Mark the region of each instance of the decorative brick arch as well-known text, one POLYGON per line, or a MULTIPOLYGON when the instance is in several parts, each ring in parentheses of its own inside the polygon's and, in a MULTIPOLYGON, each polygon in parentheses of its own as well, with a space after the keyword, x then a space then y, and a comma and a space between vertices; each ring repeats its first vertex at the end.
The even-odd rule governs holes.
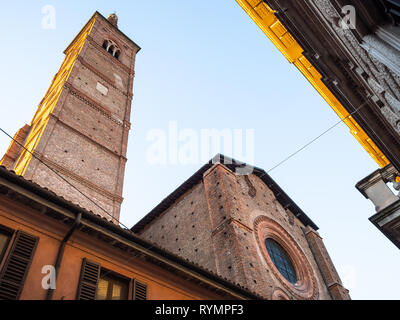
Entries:
MULTIPOLYGON (((283 227, 275 221, 265 216, 258 216, 254 221, 254 228, 256 240, 264 258, 275 277, 280 281, 284 288, 288 290, 295 298, 308 300, 317 299, 319 295, 313 271, 305 255, 297 243, 283 227), (291 260, 295 269, 298 280, 295 284, 290 283, 287 279, 285 279, 276 267, 269 255, 265 245, 265 239, 270 238, 281 244, 280 245, 285 249, 291 260)), ((285 293, 281 290, 277 292, 276 298, 285 297, 281 293, 285 293)), ((274 299, 274 292, 272 297, 274 299)))
POLYGON ((121 47, 118 45, 117 41, 114 40, 109 37, 108 37, 106 38, 105 38, 102 44, 102 47, 112 55, 118 59, 119 59, 122 53, 121 47))
POLYGON ((291 300, 290 296, 281 289, 276 287, 271 296, 271 300, 291 300))

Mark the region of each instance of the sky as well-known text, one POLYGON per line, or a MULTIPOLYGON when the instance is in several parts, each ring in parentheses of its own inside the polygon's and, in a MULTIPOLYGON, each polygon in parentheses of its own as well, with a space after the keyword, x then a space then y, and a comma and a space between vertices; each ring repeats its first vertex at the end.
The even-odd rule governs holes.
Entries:
MULTIPOLYGON (((131 227, 205 163, 199 158, 191 164, 169 160, 163 164, 154 164, 147 158, 152 142, 149 138, 153 132, 165 132, 168 144, 173 140, 169 135, 169 127, 174 124, 180 133, 188 132, 200 134, 203 129, 240 130, 254 133, 254 152, 251 160, 255 166, 268 170, 337 122, 339 118, 293 65, 288 62, 234 0, 216 1, 155 0, 151 1, 15 1, 4 2, 1 7, 5 13, 0 21, 3 45, 0 54, 0 84, 2 100, 0 126, 11 134, 31 120, 36 108, 63 60, 63 51, 96 10, 106 16, 115 11, 119 17, 119 28, 142 48, 137 57, 131 120, 132 124, 129 141, 121 218, 123 224, 131 227), (46 14, 41 11, 49 5, 55 9, 55 28, 44 28, 43 20, 46 14)), ((378 167, 363 148, 358 144, 344 124, 340 124, 301 152, 270 172, 271 176, 317 225, 330 255, 353 299, 398 299, 400 256, 397 248, 367 219, 375 213, 374 206, 355 189, 355 184, 378 167)), ((5 152, 10 142, 6 135, 0 135, 0 155, 5 152)))

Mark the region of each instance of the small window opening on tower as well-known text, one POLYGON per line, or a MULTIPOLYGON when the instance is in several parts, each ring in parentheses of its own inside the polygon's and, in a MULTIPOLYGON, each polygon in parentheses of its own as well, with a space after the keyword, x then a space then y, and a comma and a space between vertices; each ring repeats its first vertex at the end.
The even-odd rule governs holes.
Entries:
POLYGON ((116 58, 119 59, 121 51, 117 45, 111 40, 105 40, 102 47, 109 53, 116 58))

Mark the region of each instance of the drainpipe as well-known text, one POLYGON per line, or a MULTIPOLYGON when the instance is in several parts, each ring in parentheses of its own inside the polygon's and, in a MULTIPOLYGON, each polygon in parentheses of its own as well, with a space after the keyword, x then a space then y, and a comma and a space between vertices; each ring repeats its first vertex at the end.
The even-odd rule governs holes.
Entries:
MULTIPOLYGON (((78 214, 75 219, 74 223, 70 230, 69 230, 60 244, 55 265, 55 272, 56 272, 55 276, 55 280, 57 280, 58 274, 60 268, 64 253, 65 248, 68 241, 72 235, 75 230, 77 229, 81 222, 82 213, 78 213, 78 214)), ((54 289, 50 288, 49 288, 46 296, 46 300, 52 300, 54 289)))

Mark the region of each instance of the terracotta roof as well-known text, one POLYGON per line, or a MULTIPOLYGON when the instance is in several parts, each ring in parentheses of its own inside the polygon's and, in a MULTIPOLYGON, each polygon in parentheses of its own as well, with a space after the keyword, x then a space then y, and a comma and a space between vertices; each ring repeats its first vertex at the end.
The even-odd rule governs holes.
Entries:
POLYGON ((259 177, 268 187, 274 194, 279 203, 285 208, 287 208, 306 226, 311 226, 314 230, 318 230, 318 227, 277 184, 262 168, 255 167, 220 154, 218 154, 206 164, 202 167, 159 204, 143 218, 130 229, 136 233, 141 231, 143 229, 156 218, 159 216, 175 203, 181 196, 201 181, 205 172, 218 162, 222 164, 234 172, 241 168, 248 167, 252 168, 252 173, 259 177))
POLYGON ((86 219, 118 235, 123 237, 127 240, 142 247, 145 252, 154 253, 178 265, 227 288, 250 299, 264 299, 260 295, 243 286, 217 274, 212 271, 205 268, 192 261, 182 258, 155 244, 148 241, 133 233, 131 230, 123 228, 113 223, 109 220, 99 215, 85 209, 58 195, 52 191, 18 175, 13 171, 8 170, 5 166, 0 166, 0 186, 2 183, 1 178, 27 190, 42 198, 51 202, 75 214, 82 213, 82 220, 86 219))

